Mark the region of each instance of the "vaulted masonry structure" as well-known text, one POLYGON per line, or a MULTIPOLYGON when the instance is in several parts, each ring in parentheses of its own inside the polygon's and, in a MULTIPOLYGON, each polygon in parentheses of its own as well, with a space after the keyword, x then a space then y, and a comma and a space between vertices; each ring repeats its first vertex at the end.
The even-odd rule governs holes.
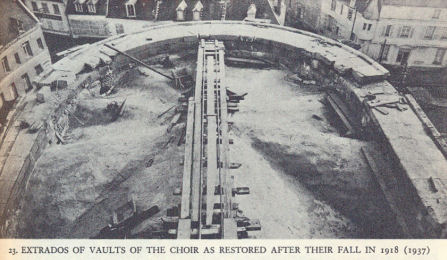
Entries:
MULTIPOLYGON (((386 79, 389 75, 388 71, 370 58, 360 52, 321 36, 302 31, 280 26, 241 22, 219 21, 191 22, 156 26, 136 33, 108 38, 72 53, 55 64, 53 74, 64 70, 79 76, 85 64, 96 64, 91 60, 98 59, 111 58, 113 66, 120 67, 129 64, 129 59, 107 48, 103 44, 108 44, 137 58, 142 59, 165 53, 174 53, 186 50, 196 50, 201 39, 218 40, 224 42, 226 55, 246 58, 253 57, 280 63, 294 72, 310 74, 320 85, 332 88, 340 94, 351 109, 358 111, 357 120, 364 126, 374 132, 385 156, 394 160, 397 170, 393 171, 391 177, 397 180, 396 184, 410 202, 406 207, 390 202, 398 222, 408 237, 441 237, 445 231, 447 223, 447 176, 447 163, 446 159, 426 130, 423 122, 408 104, 402 104, 407 110, 386 109, 387 114, 382 113, 371 103, 364 100, 367 95, 373 93, 381 93, 380 100, 389 102, 398 101, 403 98, 386 79)), ((392 195, 388 194, 388 198, 393 201, 392 195)), ((4 171, 14 169, 4 167, 4 171)))

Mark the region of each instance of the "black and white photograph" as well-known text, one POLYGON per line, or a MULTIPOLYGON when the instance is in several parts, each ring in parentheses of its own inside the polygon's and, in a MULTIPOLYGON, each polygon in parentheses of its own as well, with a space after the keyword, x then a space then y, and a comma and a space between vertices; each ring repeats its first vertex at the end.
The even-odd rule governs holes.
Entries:
POLYGON ((0 0, 0 238, 7 239, 165 239, 175 240, 218 239, 224 240, 333 239, 447 239, 447 0, 0 0))

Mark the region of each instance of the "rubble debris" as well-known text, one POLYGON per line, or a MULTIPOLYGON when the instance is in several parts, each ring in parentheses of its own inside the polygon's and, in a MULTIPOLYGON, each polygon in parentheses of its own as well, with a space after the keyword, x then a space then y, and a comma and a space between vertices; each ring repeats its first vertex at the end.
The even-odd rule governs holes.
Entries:
POLYGON ((23 120, 21 121, 20 121, 19 125, 19 129, 22 130, 26 129, 30 127, 30 124, 27 122, 23 120))
POLYGON ((227 88, 226 91, 228 97, 230 101, 237 102, 241 100, 244 100, 245 96, 249 93, 245 93, 241 95, 236 93, 232 91, 227 88))
POLYGON ((250 67, 254 67, 260 69, 266 68, 270 68, 272 64, 265 62, 266 61, 251 58, 231 57, 226 57, 225 60, 225 64, 229 66, 233 66, 250 67))
POLYGON ((36 101, 39 103, 45 103, 45 101, 44 94, 42 93, 36 93, 36 101))
POLYGON ((172 106, 157 116, 157 118, 160 118, 161 117, 168 112, 177 106, 178 105, 174 105, 172 106))
POLYGON ((315 85, 316 83, 316 81, 309 76, 302 76, 304 75, 299 76, 298 74, 290 74, 292 75, 288 75, 284 78, 288 81, 297 84, 311 85, 315 85))
POLYGON ((337 94, 328 90, 326 98, 327 104, 331 107, 343 124, 346 130, 342 135, 343 136, 351 137, 358 136, 361 131, 361 127, 359 125, 355 120, 351 110, 348 107, 337 94))
POLYGON ((177 187, 177 189, 176 187, 173 193, 173 195, 181 195, 182 193, 182 191, 181 187, 177 187))
POLYGON ((151 167, 154 161, 154 159, 152 158, 150 159, 146 162, 146 168, 147 168, 151 167))
POLYGON ((174 67, 174 63, 170 60, 169 56, 166 56, 161 63, 162 64, 164 68, 170 68, 174 67))
POLYGON ((40 123, 33 122, 28 129, 28 133, 33 134, 38 132, 43 126, 43 122, 38 122, 40 123))
POLYGON ((123 114, 124 108, 125 103, 127 99, 126 99, 119 105, 117 101, 114 101, 108 104, 105 109, 105 112, 110 114, 112 118, 111 121, 113 122, 115 121, 123 114))
POLYGON ((315 114, 313 114, 312 117, 313 118, 317 120, 322 121, 323 119, 323 118, 315 114))
POLYGON ((235 195, 245 195, 250 194, 250 190, 249 187, 237 187, 232 189, 232 193, 235 195))
POLYGON ((194 80, 192 76, 192 72, 187 68, 179 68, 171 71, 172 76, 174 80, 175 86, 178 89, 184 90, 188 90, 194 86, 194 80))
POLYGON ((109 65, 105 75, 101 78, 101 82, 100 95, 109 95, 114 88, 114 79, 115 77, 113 72, 109 65))
POLYGON ((170 122, 170 124, 167 130, 168 134, 170 132, 175 125, 179 122, 181 115, 181 113, 178 113, 174 115, 170 122))
POLYGON ((177 146, 179 146, 185 143, 186 129, 186 124, 185 127, 182 129, 181 134, 177 143, 177 146))
MULTIPOLYGON (((95 236, 91 238, 95 239, 109 239, 116 238, 120 239, 125 238, 129 236, 131 230, 143 221, 151 217, 160 212, 160 208, 156 205, 140 213, 135 210, 129 217, 125 218, 123 217, 121 221, 117 223, 112 223, 101 229, 99 233, 95 236)), ((129 206, 127 204, 123 206, 129 206)))
POLYGON ((140 65, 137 69, 139 73, 145 76, 149 76, 147 77, 151 76, 151 71, 145 67, 141 66, 140 65))
POLYGON ((230 164, 229 168, 232 169, 237 169, 241 167, 243 165, 240 163, 230 163, 230 164))

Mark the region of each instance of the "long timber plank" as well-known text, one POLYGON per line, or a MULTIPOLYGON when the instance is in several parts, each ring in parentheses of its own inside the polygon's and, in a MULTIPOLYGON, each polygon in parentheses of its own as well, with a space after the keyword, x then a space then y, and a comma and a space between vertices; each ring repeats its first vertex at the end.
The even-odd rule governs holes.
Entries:
POLYGON ((187 122, 186 128, 185 147, 184 165, 183 174, 182 196, 181 205, 181 209, 180 218, 184 219, 190 216, 190 210, 191 188, 192 159, 193 151, 193 142, 194 120, 194 116, 195 106, 194 99, 190 98, 188 103, 187 122))
POLYGON ((224 220, 224 227, 223 238, 226 239, 237 239, 237 226, 236 221, 232 218, 227 218, 225 219, 224 220))
POLYGON ((220 149, 220 171, 223 191, 224 214, 225 218, 231 217, 231 202, 232 188, 230 185, 231 183, 229 173, 229 149, 228 126, 227 100, 225 76, 224 49, 219 51, 220 62, 219 66, 220 80, 220 106, 221 110, 220 125, 220 133, 222 137, 222 145, 220 149))
POLYGON ((191 237, 191 220, 189 219, 179 219, 178 228, 177 239, 190 239, 191 237))
POLYGON ((203 49, 199 47, 198 54, 197 70, 196 77, 195 96, 194 100, 195 104, 194 126, 193 149, 192 177, 191 211, 191 220, 197 222, 199 221, 200 207, 200 198, 201 194, 202 186, 200 182, 201 178, 202 148, 202 95, 203 73, 203 49))
POLYGON ((217 141, 216 128, 217 126, 215 108, 215 87, 216 75, 214 67, 215 60, 213 56, 207 56, 207 191, 206 214, 206 224, 211 226, 213 217, 214 201, 215 200, 214 195, 215 187, 217 180, 217 141))

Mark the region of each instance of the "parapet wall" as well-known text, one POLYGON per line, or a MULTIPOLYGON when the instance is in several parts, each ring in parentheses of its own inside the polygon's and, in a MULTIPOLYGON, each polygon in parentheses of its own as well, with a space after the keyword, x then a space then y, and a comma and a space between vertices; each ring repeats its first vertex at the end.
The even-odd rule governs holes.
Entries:
POLYGON ((408 106, 404 104, 405 110, 389 110, 385 115, 374 109, 374 105, 365 101, 365 96, 375 93, 381 93, 381 100, 391 102, 402 98, 392 85, 385 80, 390 75, 381 65, 365 55, 342 44, 315 34, 280 26, 240 22, 220 21, 208 21, 165 25, 152 27, 140 32, 112 37, 72 52, 53 66, 55 70, 46 76, 49 77, 62 71, 77 75, 87 66, 94 68, 103 63, 113 62, 114 68, 128 65, 129 59, 104 46, 108 44, 137 58, 142 59, 161 54, 183 51, 188 49, 195 50, 201 39, 218 40, 223 41, 228 54, 241 57, 255 57, 283 64, 296 73, 311 75, 321 85, 332 87, 340 93, 354 110, 358 112, 358 119, 364 126, 374 127, 389 154, 398 162, 399 168, 396 178, 406 183, 405 189, 414 200, 413 221, 408 223, 415 232, 409 235, 413 237, 440 237, 443 229, 447 222, 447 201, 445 193, 447 180, 444 175, 447 170, 447 161, 427 134, 422 123, 408 106), (439 192, 433 192, 429 186, 429 178, 436 179, 439 192), (414 152, 416 148, 422 151, 422 155, 414 152))

